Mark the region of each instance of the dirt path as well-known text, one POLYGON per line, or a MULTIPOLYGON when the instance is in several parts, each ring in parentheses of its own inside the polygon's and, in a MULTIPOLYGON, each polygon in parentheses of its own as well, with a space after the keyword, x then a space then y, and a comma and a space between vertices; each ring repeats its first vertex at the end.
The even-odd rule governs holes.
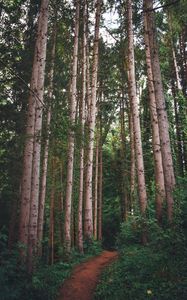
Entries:
POLYGON ((96 287, 99 277, 104 267, 111 263, 113 261, 117 258, 118 254, 117 252, 103 251, 99 256, 92 258, 86 262, 82 263, 76 267, 75 268, 71 276, 68 280, 66 280, 61 289, 60 294, 58 298, 58 300, 92 300, 93 298, 94 291, 96 287))

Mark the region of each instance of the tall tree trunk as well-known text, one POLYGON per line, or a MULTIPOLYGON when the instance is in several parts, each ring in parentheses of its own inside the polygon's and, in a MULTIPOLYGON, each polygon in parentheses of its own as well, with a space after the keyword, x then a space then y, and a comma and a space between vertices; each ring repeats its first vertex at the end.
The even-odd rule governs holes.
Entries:
POLYGON ((102 239, 102 199, 103 195, 102 191, 103 187, 103 160, 102 143, 102 129, 101 118, 100 120, 100 131, 99 148, 99 173, 98 178, 99 176, 98 194, 98 240, 101 241, 102 239))
POLYGON ((141 136, 140 122, 138 106, 137 100, 136 89, 135 69, 134 54, 133 29, 132 18, 132 7, 131 0, 127 0, 128 18, 128 76, 129 94, 132 113, 133 123, 135 146, 136 161, 137 169, 138 189, 140 205, 140 209, 142 216, 146 216, 145 215, 147 204, 147 200, 145 180, 144 171, 144 167, 141 136))
POLYGON ((96 139, 95 156, 95 174, 94 191, 94 218, 93 222, 94 226, 94 239, 97 240, 97 236, 98 222, 97 223, 98 217, 98 172, 99 164, 98 166, 99 160, 99 140, 98 131, 96 134, 96 139))
POLYGON ((156 205, 156 216, 159 223, 160 224, 161 224, 162 218, 162 204, 165 197, 165 192, 164 175, 163 171, 162 158, 160 144, 160 137, 159 133, 158 120, 156 106, 155 92, 154 89, 152 69, 150 55, 150 49, 148 31, 148 27, 147 20, 148 19, 144 18, 144 36, 146 55, 147 74, 148 80, 149 102, 150 113, 151 117, 152 135, 152 145, 154 157, 154 167, 155 175, 156 195, 156 199, 155 197, 156 205))
POLYGON ((147 24, 149 24, 149 28, 148 33, 151 52, 151 61, 153 76, 154 88, 155 92, 156 104, 158 120, 161 148, 163 167, 164 174, 166 195, 167 205, 167 209, 168 221, 172 223, 173 215, 173 206, 174 202, 173 197, 173 191, 175 184, 175 179, 173 165, 169 133, 169 127, 166 108, 162 82, 161 75, 159 57, 157 44, 156 37, 156 32, 155 25, 152 8, 153 8, 153 0, 147 1, 144 0, 144 11, 146 11, 145 16, 147 20, 147 24))
MULTIPOLYGON (((36 240, 35 237, 35 233, 37 230, 37 223, 36 219, 37 215, 37 211, 33 212, 32 210, 34 203, 32 203, 32 207, 30 211, 31 203, 31 191, 32 183, 36 174, 32 172, 35 171, 33 167, 33 157, 34 137, 38 134, 35 122, 36 117, 41 114, 41 103, 43 100, 43 92, 45 64, 46 50, 47 32, 48 10, 48 0, 43 0, 41 4, 40 12, 38 20, 38 25, 36 42, 31 80, 31 90, 28 103, 28 109, 26 125, 26 138, 23 156, 23 168, 21 184, 20 210, 19 233, 19 240, 26 248, 28 245, 29 227, 34 229, 34 231, 30 230, 30 256, 32 256, 32 250, 35 245, 36 240), (39 107, 39 112, 36 113, 39 107), (33 214, 31 216, 31 211, 33 214)), ((36 190, 36 201, 38 192, 36 190)), ((36 202, 36 209, 38 209, 38 206, 36 202)), ((38 188, 37 184, 36 186, 37 190, 38 188)), ((24 255, 23 251, 21 254, 24 255)), ((35 172, 38 174, 38 171, 35 172)))
POLYGON ((52 159, 51 168, 51 172, 52 182, 51 186, 50 203, 50 212, 49 229, 49 264, 53 264, 54 262, 54 214, 55 208, 54 210, 55 202, 55 172, 56 164, 54 156, 52 159))
POLYGON ((94 138, 95 123, 96 115, 96 95, 97 87, 98 65, 98 57, 99 35, 99 28, 100 18, 101 4, 101 0, 97 0, 96 4, 95 33, 93 52, 92 78, 91 95, 90 110, 88 119, 89 135, 88 139, 89 139, 88 143, 87 160, 86 181, 85 192, 85 204, 84 227, 84 235, 87 240, 91 240, 93 235, 93 226, 92 203, 92 185, 93 163, 94 138))
POLYGON ((49 142, 50 127, 51 119, 52 106, 53 88, 54 67, 55 59, 56 39, 56 25, 55 23, 54 28, 52 35, 52 40, 51 61, 51 68, 49 73, 49 77, 48 100, 48 105, 47 118, 46 127, 47 131, 47 135, 46 139, 44 143, 44 155, 42 165, 42 169, 41 188, 39 202, 38 223, 38 230, 37 228, 38 239, 39 253, 41 256, 42 252, 42 249, 41 244, 43 236, 43 230, 44 210, 46 194, 46 186, 47 174, 48 162, 49 142))
POLYGON ((187 78, 187 67, 186 50, 186 37, 185 30, 186 29, 182 28, 179 38, 179 42, 180 58, 180 64, 181 74, 182 88, 184 96, 187 96, 187 82, 186 84, 187 78))
POLYGON ((60 189, 58 203, 59 212, 58 210, 59 226, 59 236, 60 244, 62 247, 63 241, 63 225, 62 216, 64 209, 64 205, 63 188, 64 173, 64 169, 63 162, 60 162, 60 189))
POLYGON ((176 136, 177 150, 179 166, 179 171, 181 176, 184 176, 184 163, 185 159, 184 158, 184 154, 183 150, 184 150, 182 138, 182 134, 180 126, 181 121, 180 118, 179 105, 179 101, 178 101, 180 97, 183 93, 181 83, 180 81, 179 70, 176 57, 176 52, 173 37, 172 16, 168 11, 168 23, 170 31, 170 43, 172 54, 172 60, 171 69, 173 70, 174 80, 172 77, 171 84, 171 85, 174 102, 175 123, 176 127, 176 136))
POLYGON ((122 176, 121 195, 121 215, 122 221, 126 221, 128 216, 128 197, 126 185, 127 185, 126 178, 127 180, 126 167, 125 159, 126 145, 126 139, 124 113, 124 94, 120 102, 120 126, 121 144, 121 161, 122 171, 121 169, 122 176))
POLYGON ((133 120, 131 111, 129 111, 128 116, 129 120, 130 138, 130 201, 131 213, 132 215, 135 207, 134 199, 135 197, 135 173, 136 175, 135 166, 135 152, 134 137, 133 124, 133 120))
POLYGON ((62 191, 60 191, 58 195, 58 218, 59 234, 59 238, 60 244, 62 247, 63 241, 63 224, 62 220, 63 206, 63 198, 62 191))
POLYGON ((43 105, 44 83, 45 74, 46 56, 47 35, 48 19, 48 1, 44 1, 41 5, 41 16, 42 20, 41 29, 39 33, 40 41, 39 48, 37 49, 40 57, 38 68, 37 88, 37 92, 38 98, 36 99, 34 133, 33 157, 32 166, 32 176, 31 180, 32 182, 31 186, 30 205, 29 232, 28 257, 28 269, 31 273, 33 266, 33 258, 36 253, 37 241, 38 215, 39 193, 40 166, 41 138, 42 121, 43 105))
POLYGON ((80 161, 80 172, 79 187, 79 191, 78 212, 78 223, 77 227, 78 227, 77 243, 78 249, 80 253, 83 253, 83 227, 82 223, 83 215, 83 205, 84 183, 84 169, 85 153, 84 149, 85 129, 85 113, 86 95, 86 91, 87 85, 86 87, 87 71, 87 2, 88 1, 84 0, 83 17, 83 30, 82 51, 82 94, 80 111, 81 133, 81 140, 80 161))
POLYGON ((75 128, 76 107, 77 89, 77 74, 78 52, 78 48, 79 26, 79 19, 80 5, 79 0, 77 0, 76 5, 75 27, 74 46, 73 54, 72 69, 71 94, 70 103, 70 113, 69 117, 70 125, 68 136, 68 150, 67 173, 67 183, 66 188, 65 211, 65 222, 64 235, 65 251, 67 255, 70 253, 71 247, 71 219, 72 199, 73 177, 74 158, 74 154, 75 132, 74 134, 75 128))

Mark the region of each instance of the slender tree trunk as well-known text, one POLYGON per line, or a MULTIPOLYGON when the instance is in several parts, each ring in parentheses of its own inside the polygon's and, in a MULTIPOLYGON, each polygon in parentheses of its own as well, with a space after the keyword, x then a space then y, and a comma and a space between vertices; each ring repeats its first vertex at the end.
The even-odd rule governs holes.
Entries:
POLYGON ((103 184, 103 160, 102 143, 102 128, 101 119, 100 121, 100 131, 99 154, 99 182, 98 189, 99 187, 98 194, 98 240, 101 241, 102 239, 102 200, 103 192, 102 194, 103 184))
POLYGON ((175 72, 176 84, 178 91, 182 91, 182 87, 180 82, 179 71, 176 58, 175 49, 173 43, 173 42, 171 39, 172 53, 173 60, 174 70, 175 72))
POLYGON ((157 43, 156 38, 156 31, 154 21, 152 8, 153 6, 153 0, 147 1, 144 0, 144 10, 148 12, 146 12, 145 17, 147 20, 147 24, 149 24, 149 28, 148 33, 151 52, 151 62, 153 75, 156 104, 158 120, 161 148, 163 168, 164 173, 167 208, 168 220, 171 224, 173 217, 173 206, 174 202, 173 197, 173 191, 175 184, 175 179, 173 165, 169 133, 169 127, 166 108, 162 83, 159 58, 157 43))
POLYGON ((82 222, 83 216, 83 206, 84 184, 84 167, 85 153, 84 149, 85 129, 85 117, 86 119, 85 113, 86 95, 87 65, 87 2, 88 1, 84 0, 83 21, 83 32, 82 53, 82 95, 80 111, 81 133, 81 140, 80 161, 80 171, 79 188, 79 192, 78 213, 78 239, 77 243, 78 249, 80 253, 83 253, 83 226, 82 222))
POLYGON ((56 39, 56 23, 52 34, 52 41, 51 62, 51 68, 49 74, 49 80, 48 97, 49 105, 47 113, 47 120, 46 124, 47 130, 47 136, 44 145, 44 155, 42 165, 42 169, 41 188, 39 202, 38 224, 38 233, 37 231, 38 237, 39 252, 40 256, 42 253, 42 249, 41 244, 43 237, 43 229, 44 211, 46 192, 46 186, 47 174, 48 162, 49 142, 50 127, 51 119, 51 115, 52 109, 51 104, 52 106, 53 88, 54 67, 55 59, 56 39))
POLYGON ((181 33, 179 37, 179 41, 180 59, 180 64, 181 74, 182 88, 184 96, 187 96, 187 82, 186 84, 187 78, 187 68, 186 51, 186 43, 185 39, 186 33, 185 35, 185 31, 182 27, 182 29, 181 33))
POLYGON ((171 85, 172 93, 174 101, 174 108, 175 118, 176 134, 177 152, 179 168, 179 172, 181 176, 184 176, 184 157, 183 146, 182 135, 180 125, 181 122, 179 116, 180 115, 179 113, 178 96, 179 94, 177 90, 176 91, 176 86, 174 81, 172 78, 171 83, 171 85))
POLYGON ((49 264, 53 264, 54 262, 54 215, 55 197, 55 166, 56 168, 55 158, 52 158, 52 164, 51 168, 52 168, 51 172, 52 182, 51 188, 50 201, 50 208, 49 233, 49 264))
POLYGON ((74 150, 75 136, 74 138, 75 133, 74 132, 76 112, 77 85, 77 74, 78 52, 78 47, 79 25, 79 17, 80 5, 79 0, 77 0, 76 5, 75 27, 74 46, 73 54, 72 71, 71 93, 70 106, 70 115, 69 117, 70 125, 68 137, 68 151, 67 174, 67 184, 66 189, 65 212, 65 229, 64 227, 65 233, 64 237, 65 247, 65 251, 67 255, 70 253, 71 247, 71 220, 72 198, 73 178, 74 156, 74 150))
POLYGON ((122 99, 120 102, 120 121, 121 145, 121 158, 122 172, 121 170, 122 176, 121 197, 121 213, 122 221, 126 221, 128 216, 128 200, 126 184, 127 175, 126 172, 125 156, 126 148, 126 142, 125 129, 124 110, 124 96, 123 94, 122 99))
POLYGON ((32 164, 32 175, 31 182, 32 180, 30 199, 30 211, 29 225, 29 229, 28 260, 28 269, 31 273, 33 266, 33 257, 36 253, 37 241, 37 229, 38 215, 39 193, 40 166, 41 139, 42 120, 43 106, 44 82, 45 75, 46 53, 47 38, 48 16, 48 1, 44 1, 41 5, 41 14, 42 22, 41 29, 39 33, 40 38, 40 42, 38 50, 40 58, 39 63, 38 69, 37 88, 37 93, 38 97, 36 100, 35 118, 34 131, 33 159, 32 164))
POLYGON ((154 158, 155 181, 156 189, 156 214, 159 224, 161 224, 162 218, 162 204, 165 197, 165 192, 164 175, 163 171, 162 158, 160 144, 160 137, 159 132, 157 112, 156 107, 156 103, 154 87, 152 70, 150 54, 150 49, 148 31, 148 27, 147 20, 148 19, 144 18, 144 36, 146 55, 147 74, 148 78, 149 103, 150 113, 151 117, 152 133, 152 143, 154 158))
POLYGON ((168 11, 168 23, 170 31, 170 43, 172 54, 172 60, 171 69, 173 69, 174 80, 172 77, 171 83, 172 87, 172 91, 174 102, 175 121, 176 127, 176 136, 177 150, 179 166, 179 171, 181 176, 184 176, 184 157, 182 135, 180 124, 179 102, 179 98, 183 93, 181 84, 180 80, 178 64, 177 63, 176 54, 173 37, 172 18, 171 14, 168 11))
POLYGON ((58 197, 58 215, 59 231, 59 236, 60 244, 62 247, 63 243, 63 220, 62 220, 64 208, 64 203, 63 188, 64 172, 64 165, 62 161, 60 161, 60 189, 58 197))
POLYGON ((97 233, 98 225, 97 227, 98 221, 97 223, 98 215, 98 172, 99 164, 98 166, 99 160, 99 140, 98 131, 96 134, 96 141, 95 162, 95 172, 94 195, 94 227, 94 239, 97 240, 97 233))
POLYGON ((135 157, 135 150, 134 139, 133 122, 132 113, 129 111, 128 117, 129 119, 130 138, 130 155, 131 153, 130 162, 130 200, 131 214, 133 213, 135 206, 134 200, 135 192, 135 157))
POLYGON ((98 57, 99 35, 99 28, 100 18, 101 4, 101 0, 97 0, 96 5, 96 14, 95 33, 93 53, 93 60, 92 75, 91 98, 90 107, 90 111, 88 119, 89 135, 87 158, 86 182, 85 191, 85 204, 84 227, 84 235, 87 240, 91 240, 93 233, 93 226, 92 203, 92 185, 93 163, 94 138, 95 123, 96 115, 96 95, 97 87, 98 65, 98 57))
POLYGON ((63 241, 63 224, 62 220, 63 206, 63 198, 62 191, 60 191, 58 195, 58 220, 59 232, 59 236, 60 244, 62 247, 63 241))
MULTIPOLYGON (((28 103, 28 109, 26 127, 26 138, 23 156, 23 170, 21 184, 20 210, 19 233, 19 240, 26 248, 28 245, 29 227, 34 229, 33 232, 30 229, 30 259, 32 255, 32 250, 35 246, 36 241, 35 234, 37 227, 37 223, 36 219, 37 215, 37 211, 32 211, 34 203, 31 204, 31 194, 32 182, 36 184, 36 189, 38 190, 37 182, 33 182, 35 180, 34 176, 38 175, 38 171, 33 168, 33 158, 34 136, 38 135, 35 119, 40 116, 41 109, 41 105, 40 101, 43 102, 43 92, 44 76, 45 64, 46 50, 47 32, 48 10, 48 0, 45 1, 43 0, 41 4, 40 12, 38 20, 38 26, 33 65, 31 80, 31 90, 28 103), (39 112, 36 112, 39 108, 39 112)), ((38 205, 36 205, 36 210, 38 209, 38 205)), ((36 200, 37 198, 37 191, 36 192, 36 200)), ((23 251, 21 254, 24 255, 23 251)))
POLYGON ((140 205, 140 209, 142 216, 146 216, 145 215, 147 204, 147 200, 145 180, 144 171, 144 167, 142 147, 141 136, 140 122, 138 106, 137 100, 136 89, 135 71, 134 52, 133 32, 132 15, 132 7, 131 0, 127 0, 128 14, 128 81, 130 97, 130 101, 132 113, 135 144, 136 161, 137 169, 138 188, 140 205))

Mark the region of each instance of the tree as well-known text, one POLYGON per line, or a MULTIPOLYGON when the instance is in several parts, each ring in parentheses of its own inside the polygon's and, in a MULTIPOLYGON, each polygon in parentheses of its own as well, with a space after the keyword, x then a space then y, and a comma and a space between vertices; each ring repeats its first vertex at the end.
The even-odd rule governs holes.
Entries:
POLYGON ((43 103, 44 82, 46 50, 48 17, 48 1, 42 1, 38 21, 37 37, 36 39, 35 50, 30 89, 30 94, 28 102, 28 109, 26 127, 26 138, 23 159, 23 170, 21 186, 20 222, 19 223, 19 240, 24 246, 29 248, 28 255, 28 267, 29 271, 32 271, 33 255, 36 249, 37 239, 37 230, 38 208, 39 184, 40 156, 40 146, 41 126, 43 103))
POLYGON ((161 75, 159 57, 157 44, 156 37, 156 32, 154 19, 153 14, 153 1, 144 1, 144 12, 145 12, 144 16, 146 19, 147 24, 149 24, 148 37, 149 35, 150 51, 151 63, 153 75, 154 89, 155 91, 156 105, 158 120, 159 131, 160 137, 162 158, 165 183, 167 206, 168 221, 171 223, 173 218, 173 202, 174 204, 173 195, 173 191, 175 184, 175 179, 173 165, 169 133, 169 127, 166 107, 162 82, 161 75))
POLYGON ((84 221, 84 235, 87 240, 91 240, 93 233, 93 226, 92 203, 92 185, 93 163, 94 138, 95 123, 96 115, 96 98, 97 86, 98 64, 98 56, 99 34, 99 28, 101 8, 101 0, 97 0, 96 5, 95 28, 95 33, 93 51, 93 59, 92 72, 91 93, 91 97, 89 110, 88 121, 88 141, 87 162, 86 175, 85 194, 85 198, 84 221))
POLYGON ((79 27, 79 20, 80 4, 77 0, 76 6, 75 27, 74 44, 74 48, 72 62, 72 75, 70 95, 69 118, 70 126, 68 136, 68 150, 67 173, 67 184, 66 189, 65 212, 65 223, 64 234, 65 250, 68 255, 71 249, 71 218, 72 198, 73 176, 74 157, 75 129, 76 108, 77 86, 77 71, 78 53, 78 49, 79 27))
POLYGON ((155 92, 154 89, 152 69, 150 55, 150 49, 148 33, 148 27, 147 20, 148 19, 144 18, 144 36, 146 56, 147 73, 148 81, 147 79, 148 84, 149 96, 149 105, 151 118, 152 132, 152 145, 154 157, 155 182, 156 190, 156 195, 155 199, 156 203, 156 214, 158 222, 161 224, 162 216, 162 207, 163 201, 165 197, 165 190, 164 179, 162 159, 161 151, 160 146, 160 137, 159 133, 158 120, 156 106, 155 92))
POLYGON ((57 32, 56 23, 55 21, 54 27, 52 33, 52 39, 51 60, 51 65, 49 75, 48 99, 47 117, 46 124, 46 138, 44 142, 44 152, 42 165, 41 186, 39 204, 38 223, 38 227, 37 231, 39 249, 40 255, 42 250, 41 243, 43 238, 44 212, 45 204, 46 192, 47 170, 48 166, 49 146, 49 140, 50 128, 52 109, 53 87, 54 70, 55 62, 56 39, 57 32))
POLYGON ((83 215, 83 208, 84 176, 84 171, 85 153, 84 149, 85 139, 85 123, 86 113, 85 109, 86 101, 86 90, 88 83, 86 82, 87 65, 87 42, 88 44, 87 37, 87 2, 86 0, 84 1, 83 12, 83 27, 82 48, 82 90, 81 103, 80 112, 81 134, 81 139, 80 160, 80 170, 79 187, 79 191, 78 212, 78 238, 77 245, 80 252, 83 253, 83 227, 82 223, 83 215))
POLYGON ((134 57, 134 48, 133 35, 132 12, 132 5, 130 0, 128 0, 127 3, 128 25, 128 84, 130 103, 130 107, 132 115, 132 119, 134 134, 135 151, 136 157, 138 187, 140 206, 140 210, 143 217, 145 217, 146 208, 147 204, 147 198, 145 181, 143 156, 142 147, 141 136, 140 123, 138 107, 136 92, 135 66, 134 57))

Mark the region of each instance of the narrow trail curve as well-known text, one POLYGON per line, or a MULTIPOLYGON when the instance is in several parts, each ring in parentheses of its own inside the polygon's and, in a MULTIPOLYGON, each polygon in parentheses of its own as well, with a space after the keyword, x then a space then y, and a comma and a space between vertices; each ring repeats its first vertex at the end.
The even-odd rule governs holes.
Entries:
POLYGON ((108 251, 103 251, 99 256, 92 258, 76 267, 75 268, 70 278, 65 281, 60 291, 59 295, 58 300, 92 300, 93 298, 94 291, 99 280, 99 276, 104 268, 108 265, 118 257, 118 253, 115 251, 112 252, 108 251))

